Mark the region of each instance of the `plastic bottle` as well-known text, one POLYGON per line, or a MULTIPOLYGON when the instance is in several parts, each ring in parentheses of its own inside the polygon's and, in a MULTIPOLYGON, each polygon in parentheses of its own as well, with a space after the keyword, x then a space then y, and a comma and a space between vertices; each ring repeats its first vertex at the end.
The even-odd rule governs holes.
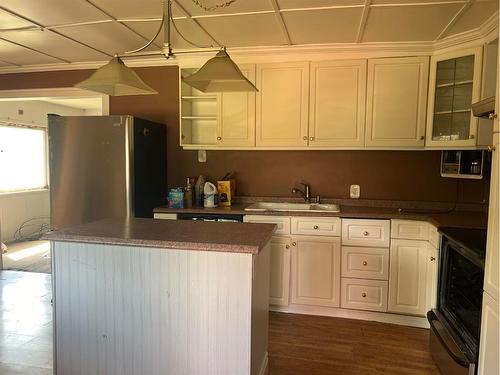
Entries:
POLYGON ((209 182, 206 182, 204 186, 204 207, 209 208, 217 207, 217 199, 216 195, 217 193, 217 189, 215 185, 209 182))
POLYGON ((188 176, 187 180, 187 184, 186 184, 184 197, 185 201, 184 207, 187 208, 191 208, 193 204, 193 188, 191 182, 191 180, 188 176))

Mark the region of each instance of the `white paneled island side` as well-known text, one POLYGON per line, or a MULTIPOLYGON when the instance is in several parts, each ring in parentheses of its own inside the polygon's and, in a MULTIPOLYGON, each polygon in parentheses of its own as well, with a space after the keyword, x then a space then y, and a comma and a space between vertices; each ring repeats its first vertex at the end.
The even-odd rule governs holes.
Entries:
POLYGON ((262 375, 268 372, 267 344, 268 340, 269 242, 276 225, 265 224, 164 221, 149 219, 107 219, 49 233, 45 237, 51 241, 53 265, 53 279, 55 346, 54 368, 56 374, 112 374, 239 375, 262 375))

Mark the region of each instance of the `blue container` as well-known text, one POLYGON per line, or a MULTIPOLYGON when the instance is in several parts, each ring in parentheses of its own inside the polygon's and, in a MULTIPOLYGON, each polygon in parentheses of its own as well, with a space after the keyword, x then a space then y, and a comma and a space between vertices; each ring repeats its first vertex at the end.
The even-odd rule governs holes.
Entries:
POLYGON ((173 188, 169 190, 168 197, 168 204, 169 208, 184 208, 184 192, 183 188, 173 188))

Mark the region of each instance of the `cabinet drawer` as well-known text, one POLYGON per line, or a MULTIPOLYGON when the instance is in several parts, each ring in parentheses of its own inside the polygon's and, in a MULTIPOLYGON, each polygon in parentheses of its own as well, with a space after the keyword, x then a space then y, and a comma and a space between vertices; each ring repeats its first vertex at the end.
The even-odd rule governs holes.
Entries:
POLYGON ((342 247, 342 269, 341 273, 342 277, 388 280, 389 266, 389 249, 385 248, 348 247, 342 247))
POLYGON ((360 246, 381 247, 389 247, 390 235, 390 220, 376 220, 354 219, 342 219, 342 245, 360 246))
POLYGON ((177 214, 173 213, 154 213, 154 219, 160 219, 173 220, 177 220, 177 214))
POLYGON ((429 224, 426 222, 417 221, 409 220, 391 220, 391 237, 399 239, 424 240, 429 240, 429 224))
POLYGON ((327 217, 323 218, 297 217, 291 217, 291 234, 308 235, 333 236, 340 236, 341 232, 341 219, 336 217, 332 218, 327 217))
POLYGON ((437 229, 434 225, 429 224, 429 241, 432 246, 437 249, 441 248, 440 247, 440 236, 437 229))
POLYGON ((245 215, 243 221, 250 223, 263 223, 276 224, 277 228, 274 234, 278 235, 283 234, 290 234, 290 218, 288 217, 275 216, 259 215, 245 215))
POLYGON ((341 308, 366 310, 386 312, 387 310, 388 282, 386 281, 343 278, 341 280, 341 308))

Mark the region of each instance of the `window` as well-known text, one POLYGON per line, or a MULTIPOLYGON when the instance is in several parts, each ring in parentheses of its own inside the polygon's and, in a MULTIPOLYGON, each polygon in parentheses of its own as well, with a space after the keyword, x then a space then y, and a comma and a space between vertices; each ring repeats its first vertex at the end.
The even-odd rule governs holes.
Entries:
POLYGON ((5 192, 46 188, 47 186, 46 141, 46 131, 43 129, 9 126, 0 126, 0 192, 5 192))

